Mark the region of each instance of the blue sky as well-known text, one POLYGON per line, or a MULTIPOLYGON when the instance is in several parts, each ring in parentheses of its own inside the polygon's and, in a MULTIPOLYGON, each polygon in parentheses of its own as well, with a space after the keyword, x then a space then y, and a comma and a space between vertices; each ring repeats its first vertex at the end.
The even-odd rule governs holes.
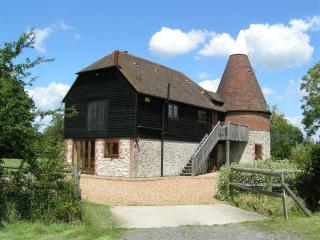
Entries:
POLYGON ((277 104, 280 110, 285 113, 289 120, 297 126, 301 126, 302 112, 300 108, 300 99, 303 94, 299 89, 300 78, 320 59, 320 1, 205 1, 101 1, 59 1, 33 1, 0 0, 0 44, 6 41, 16 40, 20 34, 32 27, 36 28, 37 35, 35 49, 25 54, 52 57, 56 59, 53 63, 42 65, 33 71, 39 78, 30 90, 37 105, 44 110, 59 106, 59 102, 76 77, 75 73, 81 69, 116 49, 125 50, 132 54, 163 64, 181 71, 203 86, 212 89, 216 87, 221 77, 238 32, 244 28, 250 58, 261 87, 269 104, 277 104))

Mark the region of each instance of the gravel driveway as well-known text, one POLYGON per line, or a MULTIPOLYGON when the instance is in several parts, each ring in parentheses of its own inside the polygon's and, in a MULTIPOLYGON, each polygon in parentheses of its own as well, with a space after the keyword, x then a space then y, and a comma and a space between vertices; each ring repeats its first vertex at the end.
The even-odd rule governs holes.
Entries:
POLYGON ((80 184, 83 198, 91 202, 113 206, 118 205, 160 205, 183 204, 211 204, 220 202, 213 197, 216 193, 217 173, 213 173, 192 177, 175 176, 169 177, 132 178, 116 177, 104 177, 81 174, 80 184))
POLYGON ((228 224, 230 225, 210 226, 186 226, 171 228, 160 228, 138 229, 133 229, 129 230, 120 237, 120 239, 125 240, 169 240, 221 240, 286 240, 288 239, 293 240, 300 239, 299 237, 293 234, 286 232, 269 233, 259 229, 253 226, 244 224, 228 224))

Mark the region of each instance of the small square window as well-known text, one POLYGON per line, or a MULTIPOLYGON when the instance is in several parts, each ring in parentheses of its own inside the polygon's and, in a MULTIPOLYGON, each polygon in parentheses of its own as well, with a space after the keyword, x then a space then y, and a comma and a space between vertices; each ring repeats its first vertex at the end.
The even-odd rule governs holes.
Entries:
POLYGON ((105 143, 105 148, 104 157, 109 158, 119 158, 119 141, 117 140, 106 140, 105 143))
POLYGON ((207 112, 203 110, 198 110, 198 121, 206 123, 207 121, 207 112))
POLYGON ((168 104, 168 116, 174 118, 178 118, 178 105, 176 104, 170 104, 172 103, 168 104))

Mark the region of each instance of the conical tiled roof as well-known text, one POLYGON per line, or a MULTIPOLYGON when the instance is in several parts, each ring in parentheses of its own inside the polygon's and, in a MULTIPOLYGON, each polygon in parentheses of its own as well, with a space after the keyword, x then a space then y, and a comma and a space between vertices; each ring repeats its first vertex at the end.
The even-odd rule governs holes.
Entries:
POLYGON ((217 91, 219 95, 224 101, 224 108, 227 112, 230 111, 250 111, 269 112, 265 99, 248 58, 247 54, 234 54, 230 56, 217 91))

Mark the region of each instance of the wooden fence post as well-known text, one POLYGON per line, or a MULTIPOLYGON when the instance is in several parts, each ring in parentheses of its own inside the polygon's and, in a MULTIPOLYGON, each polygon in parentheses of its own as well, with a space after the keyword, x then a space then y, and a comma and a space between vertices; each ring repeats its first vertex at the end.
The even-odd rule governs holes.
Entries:
MULTIPOLYGON (((286 195, 284 187, 282 185, 282 195, 283 205, 284 215, 286 219, 287 221, 288 219, 288 213, 287 206, 286 195)), ((281 184, 284 183, 284 175, 282 170, 281 177, 281 184)))
POLYGON ((226 165, 230 165, 230 142, 228 139, 226 142, 226 165))
MULTIPOLYGON (((288 209, 286 195, 287 193, 307 216, 312 216, 312 212, 304 206, 304 205, 291 190, 288 186, 284 181, 284 174, 289 173, 297 172, 299 170, 273 170, 261 169, 239 168, 234 168, 233 166, 232 171, 237 171, 251 173, 260 174, 269 176, 274 177, 280 177, 281 181, 282 193, 277 193, 270 191, 262 190, 253 188, 253 185, 252 187, 248 187, 243 184, 239 183, 235 183, 231 182, 233 180, 230 180, 229 184, 229 188, 234 188, 242 190, 265 195, 275 197, 282 198, 283 202, 283 206, 284 214, 285 217, 288 221, 288 209)), ((270 182, 271 184, 271 180, 270 178, 270 182)))
POLYGON ((233 188, 230 184, 231 183, 233 183, 233 172, 234 174, 233 169, 231 166, 230 170, 229 182, 229 191, 231 198, 232 201, 234 201, 234 195, 233 188))

